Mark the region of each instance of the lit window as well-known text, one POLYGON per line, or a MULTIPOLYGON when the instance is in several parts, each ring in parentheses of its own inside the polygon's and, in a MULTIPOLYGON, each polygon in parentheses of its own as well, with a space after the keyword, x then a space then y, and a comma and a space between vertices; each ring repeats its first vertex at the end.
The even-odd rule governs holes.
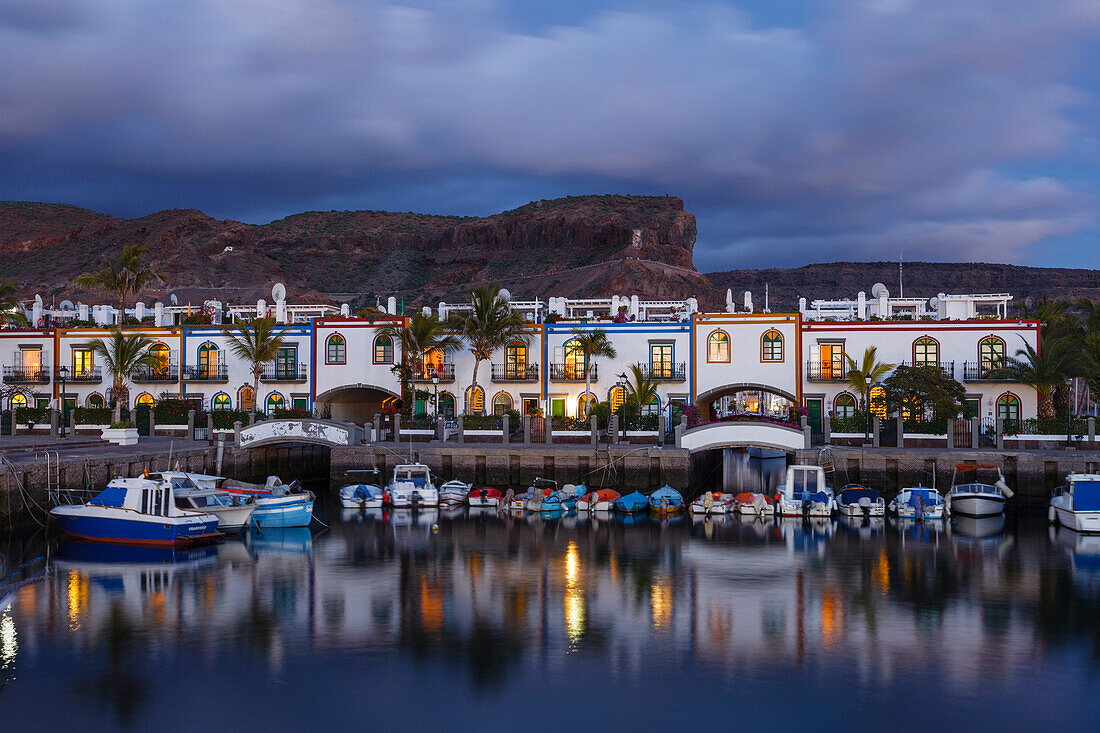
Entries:
POLYGON ((918 339, 914 342, 914 366, 934 366, 939 363, 938 342, 930 337, 925 336, 918 339))
POLYGON ((278 393, 272 393, 267 397, 266 406, 266 412, 269 414, 276 410, 283 409, 285 406, 285 401, 282 395, 278 393))
POLYGON ((729 336, 724 332, 720 331, 716 331, 711 333, 708 339, 708 362, 730 362, 730 349, 729 336))
POLYGON ((466 396, 465 414, 472 415, 479 415, 483 414, 484 406, 484 390, 479 386, 467 388, 465 398, 466 396))
POLYGON ((513 406, 513 402, 511 396, 505 392, 501 392, 494 396, 493 405, 493 411, 495 415, 501 415, 511 410, 513 406))
POLYGON ((231 401, 229 396, 225 394, 218 394, 213 398, 212 405, 213 410, 227 410, 231 409, 231 401))
POLYGON ((392 337, 383 335, 379 335, 375 340, 374 345, 374 364, 392 364, 394 359, 394 345, 392 337))
POLYGON ((980 372, 983 376, 989 371, 1002 368, 1004 367, 1005 357, 1005 342, 1001 339, 993 335, 982 340, 979 345, 980 372))

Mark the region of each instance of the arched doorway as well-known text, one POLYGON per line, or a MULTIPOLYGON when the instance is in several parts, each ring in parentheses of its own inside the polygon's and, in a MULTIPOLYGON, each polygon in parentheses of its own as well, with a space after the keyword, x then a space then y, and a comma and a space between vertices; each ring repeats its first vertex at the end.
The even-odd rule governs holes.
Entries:
POLYGON ((375 415, 382 412, 384 402, 397 400, 399 396, 391 391, 369 385, 357 384, 332 389, 318 395, 315 401, 316 407, 315 416, 364 424, 372 421, 375 415))

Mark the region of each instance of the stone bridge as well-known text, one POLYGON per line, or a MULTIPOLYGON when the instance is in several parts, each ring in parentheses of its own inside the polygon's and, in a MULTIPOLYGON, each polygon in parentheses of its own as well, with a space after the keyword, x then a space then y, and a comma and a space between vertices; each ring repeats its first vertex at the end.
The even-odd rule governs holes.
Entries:
POLYGON ((755 447, 775 449, 787 452, 794 452, 807 446, 805 434, 800 428, 761 421, 712 422, 711 423, 692 428, 682 434, 681 446, 693 453, 701 451, 731 447, 755 447))
POLYGON ((310 443, 334 447, 343 446, 358 445, 362 434, 362 429, 352 423, 317 419, 281 419, 258 422, 240 431, 239 445, 244 448, 254 448, 283 443, 310 443))

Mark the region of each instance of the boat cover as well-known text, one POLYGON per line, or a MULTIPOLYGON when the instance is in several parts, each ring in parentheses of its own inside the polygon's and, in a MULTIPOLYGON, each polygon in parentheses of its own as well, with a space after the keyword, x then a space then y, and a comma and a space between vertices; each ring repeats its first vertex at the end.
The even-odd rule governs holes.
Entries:
POLYGON ((860 500, 866 498, 873 504, 879 500, 879 495, 876 490, 863 487, 852 487, 842 490, 838 499, 842 504, 858 504, 860 500))
POLYGON ((126 489, 123 487, 111 487, 109 486, 88 502, 90 505, 106 507, 118 508, 122 507, 126 497, 126 489))
POLYGON ((812 501, 819 503, 824 503, 829 502, 830 498, 828 494, 822 491, 820 491, 812 495, 812 501))
POLYGON ((678 491, 666 485, 652 493, 649 498, 650 503, 657 507, 661 503, 662 499, 668 499, 669 506, 677 506, 683 503, 683 497, 678 491))
POLYGON ((613 502, 620 498, 620 493, 611 489, 603 489, 591 492, 586 496, 586 500, 590 503, 603 502, 613 502))
POLYGON ((1073 483, 1073 509, 1076 511, 1100 511, 1100 481, 1078 481, 1073 483))

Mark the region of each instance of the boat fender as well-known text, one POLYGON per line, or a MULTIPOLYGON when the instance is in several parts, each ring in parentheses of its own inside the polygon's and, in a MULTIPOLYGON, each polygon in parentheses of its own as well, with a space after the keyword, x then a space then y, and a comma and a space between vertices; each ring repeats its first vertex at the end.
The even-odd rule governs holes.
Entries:
POLYGON ((434 523, 431 526, 431 532, 434 533, 438 533, 439 531, 439 525, 434 523))
POLYGON ((1052 505, 1048 509, 1048 522, 1055 522, 1057 518, 1056 510, 1052 505))
POLYGON ((1003 476, 996 481, 994 485, 1000 489, 1004 495, 1006 499, 1010 499, 1014 496, 1014 492, 1009 488, 1005 482, 1003 476))

